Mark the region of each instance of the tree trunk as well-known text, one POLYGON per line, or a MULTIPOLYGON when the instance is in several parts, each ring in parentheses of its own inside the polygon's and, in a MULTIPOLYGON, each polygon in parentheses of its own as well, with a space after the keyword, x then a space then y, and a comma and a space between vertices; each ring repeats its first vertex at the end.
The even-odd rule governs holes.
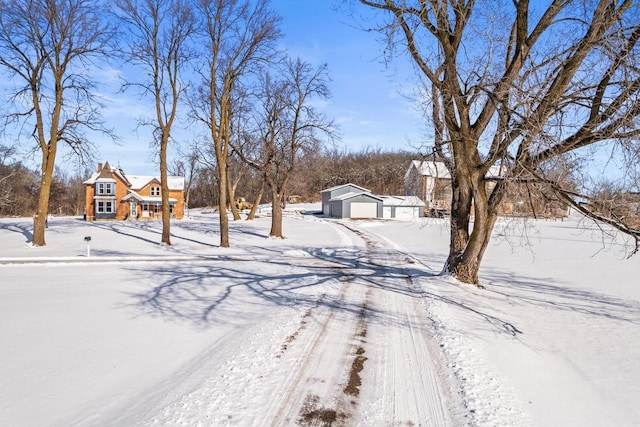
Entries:
POLYGON ((226 166, 226 162, 219 161, 218 173, 219 185, 219 204, 220 226, 220 247, 224 247, 226 248, 230 246, 229 241, 229 221, 226 206, 228 197, 227 192, 226 166))
POLYGON ((163 132, 161 141, 160 154, 161 195, 162 205, 162 224, 163 222, 161 244, 169 246, 171 245, 170 236, 170 217, 169 194, 167 167, 167 149, 169 136, 167 132, 163 132))
POLYGON ((46 246, 45 235, 45 230, 47 225, 48 207, 51 182, 51 175, 46 173, 42 176, 41 181, 37 212, 34 217, 34 229, 33 233, 32 244, 36 246, 46 246))
POLYGON ((271 228, 269 236, 272 237, 284 238, 282 231, 282 197, 277 191, 272 189, 272 217, 271 228))
POLYGON ((246 219, 247 220, 253 220, 254 218, 262 198, 264 191, 265 183, 263 179, 263 181, 258 194, 246 219))
POLYGON ((455 271, 469 240, 469 226, 472 203, 471 191, 466 180, 458 180, 454 174, 452 178, 452 193, 450 231, 450 249, 448 258, 445 265, 444 270, 451 273, 455 271))
POLYGON ((52 148, 50 143, 47 154, 43 156, 44 160, 43 161, 37 212, 34 217, 34 229, 33 233, 32 244, 36 246, 46 246, 45 231, 47 224, 48 208, 52 178, 54 169, 54 162, 56 150, 52 148))
POLYGON ((232 185, 231 175, 231 171, 229 166, 227 165, 226 169, 227 171, 227 188, 229 196, 230 206, 232 213, 234 221, 240 220, 241 218, 239 211, 236 205, 235 194, 235 190, 234 185, 232 185))
MULTIPOLYGON (((464 283, 479 284, 478 272, 486 249, 497 218, 497 207, 501 199, 502 194, 497 194, 489 200, 486 187, 487 183, 483 175, 472 177, 471 182, 473 190, 473 202, 474 214, 473 229, 464 248, 458 255, 455 262, 451 265, 449 271, 459 280, 464 283)), ((470 215, 467 215, 467 225, 470 215)), ((453 219, 452 221, 452 235, 453 233, 453 219)))

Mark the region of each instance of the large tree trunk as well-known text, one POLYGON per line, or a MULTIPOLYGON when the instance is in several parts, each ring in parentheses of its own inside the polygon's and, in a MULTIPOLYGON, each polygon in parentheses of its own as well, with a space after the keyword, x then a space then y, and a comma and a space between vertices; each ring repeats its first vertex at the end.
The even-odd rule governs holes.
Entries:
MULTIPOLYGON (((472 187, 474 216, 472 232, 468 237, 465 247, 458 253, 454 263, 450 265, 449 271, 461 282, 479 285, 478 272, 486 249, 490 240, 497 217, 498 206, 503 196, 502 186, 497 187, 490 199, 487 190, 487 182, 482 174, 475 174, 470 181, 472 187)), ((452 244, 454 239, 453 216, 452 212, 452 244)), ((466 218, 468 226, 470 215, 470 211, 466 218)), ((466 217, 459 213, 463 222, 466 217)))
POLYGON ((262 198, 264 191, 265 184, 264 180, 263 180, 258 194, 246 219, 247 220, 253 220, 254 218, 262 198))
POLYGON ((472 202, 471 190, 466 180, 459 181, 454 174, 452 178, 452 193, 450 231, 450 248, 449 255, 444 268, 444 271, 452 273, 456 270, 469 239, 469 225, 471 212, 472 202))
POLYGON ((43 163, 38 202, 38 208, 34 218, 34 229, 33 233, 32 244, 36 246, 46 246, 45 235, 45 230, 47 225, 48 207, 52 179, 54 167, 55 150, 49 150, 48 156, 43 156, 47 159, 43 163))
POLYGON ((239 211, 236 205, 235 188, 232 184, 231 175, 231 170, 228 164, 226 168, 227 172, 227 188, 229 196, 230 206, 232 213, 234 221, 240 220, 241 218, 239 211))
POLYGON ((272 237, 284 238, 282 230, 282 196, 278 193, 277 189, 272 188, 272 215, 271 228, 269 236, 272 237))
POLYGON ((229 241, 229 221, 226 206, 228 198, 227 192, 226 161, 222 159, 218 159, 218 163, 219 167, 217 168, 218 172, 219 186, 219 204, 220 226, 220 247, 224 247, 226 248, 230 246, 229 241))
POLYGON ((161 143, 160 152, 161 197, 162 203, 162 224, 163 222, 161 244, 166 245, 171 245, 170 236, 170 217, 169 192, 167 166, 167 149, 169 136, 167 132, 163 132, 161 143))

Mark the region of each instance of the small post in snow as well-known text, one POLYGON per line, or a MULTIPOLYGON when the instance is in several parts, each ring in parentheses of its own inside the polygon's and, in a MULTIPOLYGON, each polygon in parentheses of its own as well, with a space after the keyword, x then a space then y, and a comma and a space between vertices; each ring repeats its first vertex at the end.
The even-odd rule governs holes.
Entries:
POLYGON ((87 244, 87 257, 90 257, 90 244, 91 238, 90 236, 86 236, 84 239, 87 244))

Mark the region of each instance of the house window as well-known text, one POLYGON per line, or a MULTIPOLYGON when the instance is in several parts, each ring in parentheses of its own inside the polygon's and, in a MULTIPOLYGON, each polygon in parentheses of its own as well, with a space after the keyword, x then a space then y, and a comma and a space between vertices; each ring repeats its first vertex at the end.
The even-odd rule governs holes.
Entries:
POLYGON ((112 195, 116 192, 114 192, 115 187, 114 183, 104 182, 101 182, 97 183, 97 194, 100 195, 112 195))
POLYGON ((150 195, 153 196, 160 196, 160 187, 158 186, 151 186, 150 189, 150 195))
POLYGON ((97 213, 114 213, 114 208, 113 210, 114 205, 113 201, 103 201, 101 200, 97 202, 97 213))

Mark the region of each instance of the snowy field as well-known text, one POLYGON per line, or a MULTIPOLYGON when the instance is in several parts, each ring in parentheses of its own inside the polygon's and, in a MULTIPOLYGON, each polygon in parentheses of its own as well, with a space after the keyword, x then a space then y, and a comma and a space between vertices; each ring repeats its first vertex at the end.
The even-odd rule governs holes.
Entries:
POLYGON ((439 274, 447 253, 448 223, 437 219, 409 221, 337 221, 310 214, 284 217, 285 240, 267 238, 271 218, 231 222, 230 249, 219 248, 218 215, 191 211, 190 217, 172 223, 172 246, 160 246, 161 222, 85 222, 80 218, 51 218, 44 247, 30 247, 31 219, 0 218, 0 426, 259 426, 263 425, 452 426, 637 426, 640 412, 640 256, 625 259, 626 239, 612 232, 604 236, 594 224, 573 218, 563 221, 500 220, 481 271, 482 290, 439 274))

